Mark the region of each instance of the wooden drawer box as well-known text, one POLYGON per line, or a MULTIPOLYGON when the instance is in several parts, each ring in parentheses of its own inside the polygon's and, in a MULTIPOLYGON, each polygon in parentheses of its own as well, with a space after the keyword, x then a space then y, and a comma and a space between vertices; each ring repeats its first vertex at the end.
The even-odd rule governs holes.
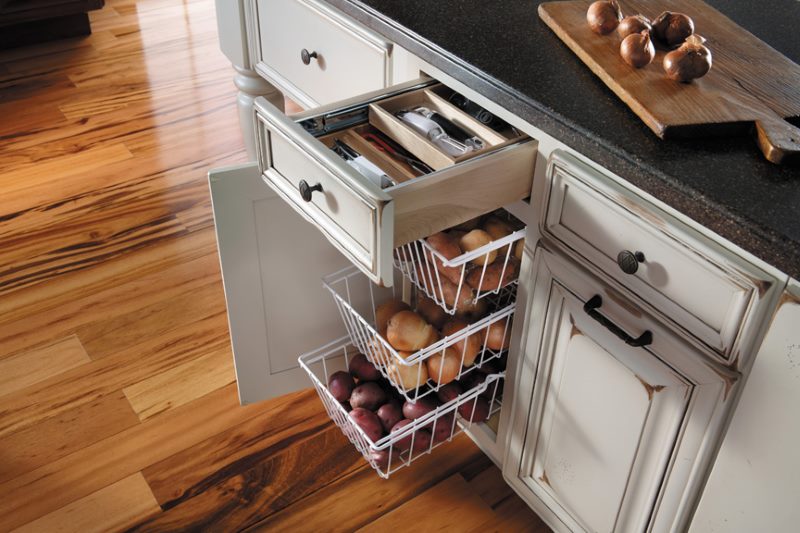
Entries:
POLYGON ((548 184, 541 223, 543 233, 550 235, 587 259, 641 297, 650 306, 683 328, 709 347, 725 362, 736 358, 738 340, 750 322, 749 318, 764 301, 764 295, 775 282, 773 278, 662 212, 646 200, 623 188, 596 169, 563 152, 554 152, 548 165, 548 184), (629 274, 622 266, 627 258, 629 274))
POLYGON ((429 235, 530 196, 538 143, 529 138, 518 139, 513 143, 483 152, 470 159, 383 189, 349 166, 320 139, 336 132, 343 136, 368 123, 370 105, 410 91, 422 91, 432 83, 417 81, 290 118, 263 99, 256 99, 256 127, 259 165, 265 181, 299 213, 318 228, 337 248, 374 281, 388 286, 392 284, 392 253, 395 247, 429 235), (316 185, 322 190, 304 196, 301 190, 316 185))

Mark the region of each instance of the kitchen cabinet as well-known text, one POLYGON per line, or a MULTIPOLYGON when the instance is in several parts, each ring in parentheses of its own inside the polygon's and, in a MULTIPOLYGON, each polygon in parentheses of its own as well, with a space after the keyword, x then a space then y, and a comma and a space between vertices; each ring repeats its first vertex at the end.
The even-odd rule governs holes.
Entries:
POLYGON ((798 529, 797 489, 800 460, 797 444, 800 439, 800 417, 797 412, 800 401, 800 282, 792 280, 781 299, 744 389, 729 430, 724 440, 690 530, 694 533, 773 531, 793 531, 798 529))
MULTIPOLYGON (((384 478, 406 464, 374 462, 372 452, 392 452, 393 442, 376 447, 329 392, 325 378, 335 369, 346 369, 355 344, 363 353, 374 349, 377 334, 372 314, 377 293, 406 298, 421 289, 419 271, 408 267, 398 279, 404 249, 423 250, 425 236, 504 206, 527 224, 508 359, 503 392, 488 423, 465 425, 470 436, 503 470, 506 481, 557 531, 684 531, 718 519, 734 473, 742 463, 731 451, 738 440, 723 442, 720 463, 714 462, 740 393, 762 398, 756 372, 751 377, 755 393, 746 393, 750 367, 764 365, 786 333, 772 333, 758 351, 787 277, 610 172, 433 66, 402 54, 402 49, 380 37, 361 35, 366 29, 317 0, 285 0, 273 8, 255 0, 242 0, 242 25, 251 69, 311 110, 286 118, 277 97, 257 98, 243 113, 258 164, 212 173, 210 178, 239 384, 243 401, 253 401, 314 384, 331 417, 384 478), (456 161, 421 177, 384 188, 371 181, 330 151, 330 135, 367 125, 371 106, 439 87, 455 90, 511 124, 520 137, 470 160, 456 161), (298 65, 280 45, 282 15, 290 27, 302 29, 304 16, 318 19, 335 58, 348 49, 364 55, 366 84, 335 74, 329 87, 307 75, 302 54, 298 65), (333 272, 336 280, 348 279, 336 305, 317 280, 333 272), (420 74, 425 79, 389 86, 420 74), (696 521, 691 520, 702 495, 696 521)), ((784 299, 773 329, 797 321, 796 304, 784 299)), ((775 409, 793 394, 788 387, 764 409, 775 409)), ((436 416, 438 421, 457 412, 455 403, 436 416)), ((734 416, 731 436, 744 425, 734 416)), ((779 428, 772 424, 763 430, 775 436, 779 428)), ((777 487, 764 488, 765 503, 777 487)))
POLYGON ((700 476, 711 452, 706 445, 718 434, 727 405, 737 385, 738 376, 706 360, 655 318, 647 315, 632 301, 561 256, 541 246, 534 257, 535 281, 527 314, 528 324, 522 354, 513 372, 518 372, 509 449, 503 474, 556 531, 631 531, 680 529, 691 506, 694 477, 700 476))

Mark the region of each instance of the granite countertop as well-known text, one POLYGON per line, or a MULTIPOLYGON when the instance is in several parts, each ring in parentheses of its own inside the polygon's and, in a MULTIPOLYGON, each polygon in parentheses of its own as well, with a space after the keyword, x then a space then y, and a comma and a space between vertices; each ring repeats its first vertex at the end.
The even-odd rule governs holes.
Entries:
MULTIPOLYGON (((325 1, 593 160, 720 235, 795 278, 800 279, 800 165, 778 166, 765 161, 752 137, 661 141, 539 20, 536 0, 504 0, 498 3, 481 0, 329 0, 325 1)), ((800 62, 800 33, 796 30, 800 16, 800 3, 796 0, 774 0, 768 5, 747 0, 706 0, 711 5, 797 63, 800 62)))

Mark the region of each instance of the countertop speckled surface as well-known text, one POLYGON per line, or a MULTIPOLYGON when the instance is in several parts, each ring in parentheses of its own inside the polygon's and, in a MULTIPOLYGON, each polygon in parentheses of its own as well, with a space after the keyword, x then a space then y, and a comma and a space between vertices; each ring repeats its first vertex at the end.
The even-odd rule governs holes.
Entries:
MULTIPOLYGON (((325 0, 332 5, 549 134, 724 237, 795 278, 800 279, 800 165, 776 166, 764 160, 751 137, 696 140, 660 140, 537 18, 538 1, 524 0, 325 0)), ((767 4, 745 0, 708 0, 708 3, 794 61, 800 63, 800 0, 773 0, 767 4)))

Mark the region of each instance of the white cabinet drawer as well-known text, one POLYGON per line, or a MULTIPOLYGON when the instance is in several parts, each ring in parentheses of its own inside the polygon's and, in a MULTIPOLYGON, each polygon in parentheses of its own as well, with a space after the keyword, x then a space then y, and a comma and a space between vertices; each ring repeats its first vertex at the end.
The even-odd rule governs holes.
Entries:
POLYGON ((258 27, 254 29, 256 68, 307 109, 386 87, 389 83, 389 60, 392 44, 335 11, 312 0, 251 0, 254 20, 258 27), (303 50, 317 57, 309 57, 306 65, 303 56, 303 50))
POLYGON ((773 278, 731 254, 727 254, 705 238, 655 209, 651 209, 647 201, 613 183, 610 178, 567 154, 555 152, 548 164, 548 186, 542 230, 565 244, 639 295, 645 302, 689 332, 727 361, 735 360, 737 343, 748 317, 763 301, 764 293, 776 282, 773 278), (619 254, 643 254, 632 261, 633 272, 627 273, 619 263, 619 254))
POLYGON ((356 171, 317 138, 367 123, 369 104, 409 91, 420 90, 431 83, 411 83, 354 101, 292 118, 287 117, 264 99, 256 99, 256 123, 259 165, 265 181, 296 210, 319 229, 332 243, 375 282, 392 285, 392 252, 395 247, 432 234, 503 206, 528 197, 530 193, 538 143, 526 138, 440 170, 383 189, 356 171), (300 191, 304 184, 321 188, 305 200, 300 191))

